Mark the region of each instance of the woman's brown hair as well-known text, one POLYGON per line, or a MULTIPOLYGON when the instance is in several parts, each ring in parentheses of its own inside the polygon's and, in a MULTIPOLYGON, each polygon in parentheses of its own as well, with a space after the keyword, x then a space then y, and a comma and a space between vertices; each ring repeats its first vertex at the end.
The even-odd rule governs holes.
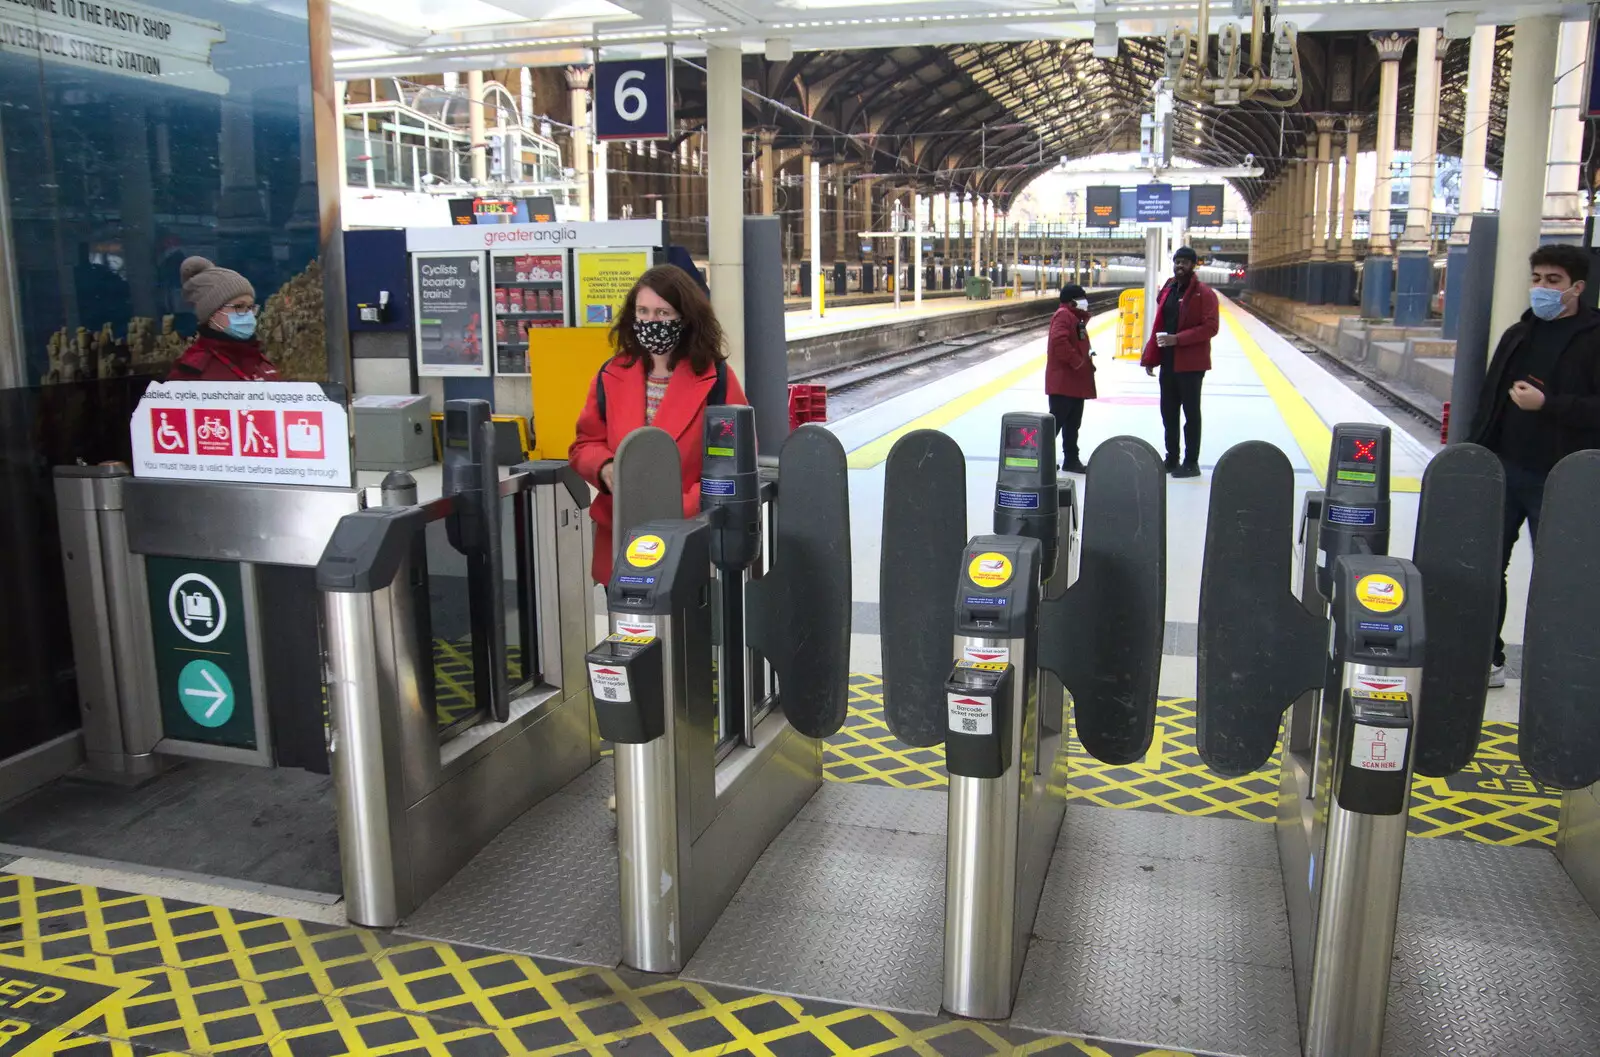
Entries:
POLYGON ((696 375, 705 375, 719 361, 725 359, 724 335, 707 296, 687 273, 675 265, 661 265, 646 271, 629 292, 611 331, 611 343, 617 355, 629 366, 648 356, 635 337, 636 306, 639 289, 648 287, 676 310, 684 325, 678 344, 669 357, 669 367, 675 369, 680 361, 687 359, 696 375))

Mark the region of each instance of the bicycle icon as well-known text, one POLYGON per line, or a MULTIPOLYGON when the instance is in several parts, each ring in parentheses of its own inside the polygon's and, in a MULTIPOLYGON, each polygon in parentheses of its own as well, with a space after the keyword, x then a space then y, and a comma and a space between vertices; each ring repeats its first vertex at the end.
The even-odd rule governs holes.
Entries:
POLYGON ((220 419, 204 419, 195 430, 199 440, 208 440, 227 441, 230 436, 230 431, 225 421, 220 419))

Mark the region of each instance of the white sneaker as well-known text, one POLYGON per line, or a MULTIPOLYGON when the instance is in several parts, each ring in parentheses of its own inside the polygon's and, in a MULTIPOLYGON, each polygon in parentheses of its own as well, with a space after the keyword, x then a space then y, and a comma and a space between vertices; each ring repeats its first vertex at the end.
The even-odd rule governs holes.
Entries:
POLYGON ((1506 677, 1504 665, 1493 665, 1490 670, 1488 685, 1491 688, 1503 688, 1506 684, 1506 677))

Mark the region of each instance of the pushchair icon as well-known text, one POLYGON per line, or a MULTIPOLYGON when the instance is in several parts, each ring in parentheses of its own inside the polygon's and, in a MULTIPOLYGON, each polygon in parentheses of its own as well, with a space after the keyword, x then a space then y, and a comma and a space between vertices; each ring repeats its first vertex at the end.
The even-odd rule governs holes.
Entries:
POLYGON ((179 591, 182 601, 183 621, 186 626, 192 627, 197 623, 203 623, 209 630, 215 623, 213 601, 210 595, 203 591, 187 592, 179 591))

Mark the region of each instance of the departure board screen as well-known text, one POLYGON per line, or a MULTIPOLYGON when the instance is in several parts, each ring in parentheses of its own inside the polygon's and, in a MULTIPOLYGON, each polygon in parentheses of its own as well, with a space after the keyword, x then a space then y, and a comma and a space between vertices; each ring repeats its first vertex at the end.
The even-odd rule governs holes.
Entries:
POLYGON ((1114 228, 1119 226, 1121 217, 1121 188, 1117 186, 1091 186, 1086 188, 1086 205, 1087 223, 1088 227, 1114 228))

